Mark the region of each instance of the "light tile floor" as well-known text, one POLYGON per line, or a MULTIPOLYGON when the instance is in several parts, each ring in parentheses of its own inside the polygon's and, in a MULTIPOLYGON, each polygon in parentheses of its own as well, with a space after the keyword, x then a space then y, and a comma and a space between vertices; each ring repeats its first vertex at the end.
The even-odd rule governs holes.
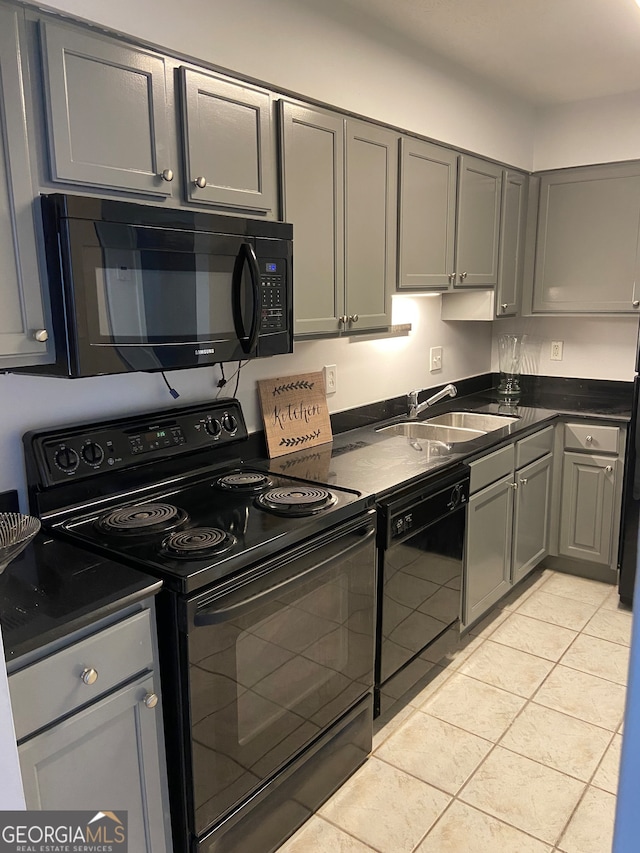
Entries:
POLYGON ((377 721, 373 756, 281 849, 279 853, 542 853, 607 853, 611 850, 632 613, 619 605, 617 591, 605 584, 545 570, 535 573, 465 638, 462 647, 421 691, 406 697, 404 707, 390 719, 377 721))

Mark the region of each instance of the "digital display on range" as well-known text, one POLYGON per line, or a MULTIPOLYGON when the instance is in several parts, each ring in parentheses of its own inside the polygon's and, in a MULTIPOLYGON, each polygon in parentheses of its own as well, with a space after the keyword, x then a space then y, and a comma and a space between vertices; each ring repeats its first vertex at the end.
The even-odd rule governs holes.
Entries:
POLYGON ((152 430, 132 436, 129 439, 133 453, 143 453, 158 450, 175 444, 179 444, 183 443, 183 434, 180 427, 175 426, 170 429, 162 429, 152 430))

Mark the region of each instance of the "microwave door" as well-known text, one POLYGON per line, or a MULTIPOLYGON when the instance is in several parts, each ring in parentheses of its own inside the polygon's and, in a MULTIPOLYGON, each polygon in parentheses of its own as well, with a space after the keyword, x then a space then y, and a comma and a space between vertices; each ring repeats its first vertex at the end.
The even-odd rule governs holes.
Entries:
POLYGON ((255 353, 259 332, 260 310, 260 284, 261 280, 259 267, 253 245, 245 242, 240 247, 234 266, 232 284, 232 305, 235 330, 243 351, 247 355, 255 353), (251 324, 247 334, 245 323, 245 308, 246 298, 244 272, 245 268, 248 269, 251 286, 251 324))

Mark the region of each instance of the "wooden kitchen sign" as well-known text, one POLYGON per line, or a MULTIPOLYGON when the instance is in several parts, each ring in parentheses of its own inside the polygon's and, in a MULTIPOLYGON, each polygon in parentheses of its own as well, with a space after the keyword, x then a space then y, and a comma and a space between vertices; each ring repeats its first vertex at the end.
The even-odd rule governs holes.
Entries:
POLYGON ((258 381, 258 387, 269 457, 273 458, 295 451, 312 447, 332 441, 332 433, 328 410, 323 376, 322 372, 309 373, 258 381))

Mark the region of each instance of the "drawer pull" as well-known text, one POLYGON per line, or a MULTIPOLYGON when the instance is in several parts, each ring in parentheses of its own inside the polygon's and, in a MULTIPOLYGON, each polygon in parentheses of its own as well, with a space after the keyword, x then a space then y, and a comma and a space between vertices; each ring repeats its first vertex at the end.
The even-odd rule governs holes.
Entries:
POLYGON ((83 683, 87 685, 92 685, 97 681, 98 677, 98 672, 93 668, 85 668, 80 676, 83 683))
POLYGON ((207 181, 206 177, 202 176, 198 176, 193 181, 195 186, 201 189, 205 188, 207 185, 207 181))
POLYGON ((527 484, 528 480, 528 478, 520 478, 520 484, 524 486, 525 485, 527 484))
POLYGON ((157 694, 153 693, 149 693, 145 695, 143 701, 145 706, 149 709, 155 708, 158 703, 158 698, 157 694))
POLYGON ((593 442, 593 436, 591 435, 587 435, 585 439, 585 442, 590 444, 591 443, 593 442))
POLYGON ((614 468, 610 465, 607 465, 604 470, 606 471, 604 472, 608 474, 612 473, 613 469, 614 468))
POLYGON ((160 173, 159 177, 166 182, 170 182, 174 180, 174 175, 173 170, 169 169, 165 169, 160 173))

